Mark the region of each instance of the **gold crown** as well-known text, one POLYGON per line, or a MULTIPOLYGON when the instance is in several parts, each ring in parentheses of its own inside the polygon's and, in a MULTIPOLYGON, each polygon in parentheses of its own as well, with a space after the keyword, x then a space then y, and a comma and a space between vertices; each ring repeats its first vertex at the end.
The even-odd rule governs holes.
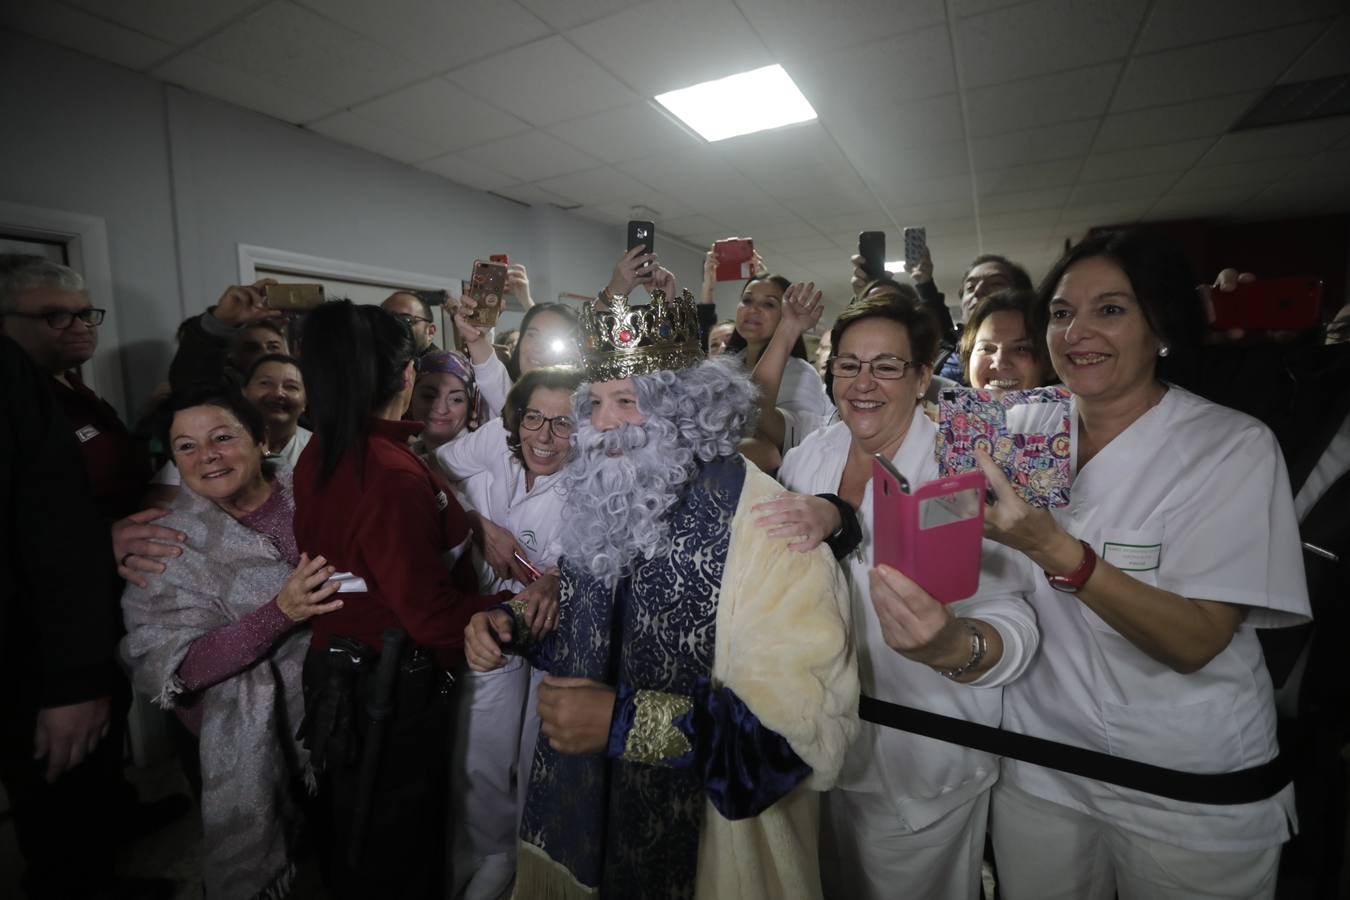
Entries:
POLYGON ((675 300, 668 301, 663 291, 653 290, 651 304, 631 308, 625 300, 617 300, 606 309, 597 309, 594 302, 587 302, 582 308, 580 337, 585 378, 592 382, 616 380, 663 370, 680 370, 697 364, 705 358, 700 344, 696 303, 691 293, 685 288, 675 300))

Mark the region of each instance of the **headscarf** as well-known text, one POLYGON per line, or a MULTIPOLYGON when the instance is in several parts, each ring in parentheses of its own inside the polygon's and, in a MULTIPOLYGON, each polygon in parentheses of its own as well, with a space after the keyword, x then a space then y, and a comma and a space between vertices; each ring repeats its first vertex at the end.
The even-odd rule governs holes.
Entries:
POLYGON ((437 373, 449 374, 461 380, 465 387, 469 410, 469 415, 466 424, 467 430, 472 431, 492 417, 488 409, 487 403, 479 391, 474 375, 471 361, 461 353, 449 350, 436 350, 423 355, 415 360, 416 373, 419 378, 424 374, 437 373))

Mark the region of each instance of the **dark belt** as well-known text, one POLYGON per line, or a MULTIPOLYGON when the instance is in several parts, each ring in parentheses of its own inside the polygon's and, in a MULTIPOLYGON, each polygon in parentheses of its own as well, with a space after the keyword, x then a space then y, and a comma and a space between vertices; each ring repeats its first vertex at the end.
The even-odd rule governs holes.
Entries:
POLYGON ((1170 769, 1091 750, 862 696, 859 705, 859 715, 864 721, 1076 775, 1180 801, 1214 805, 1236 805, 1261 801, 1277 794, 1292 780, 1283 756, 1251 768, 1225 773, 1203 774, 1170 769))

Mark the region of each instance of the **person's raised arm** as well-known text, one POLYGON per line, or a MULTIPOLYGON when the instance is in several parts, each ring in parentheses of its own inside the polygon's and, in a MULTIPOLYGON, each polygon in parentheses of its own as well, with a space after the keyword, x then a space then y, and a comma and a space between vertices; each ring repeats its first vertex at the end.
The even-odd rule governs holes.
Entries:
POLYGON ((505 286, 505 292, 514 295, 520 303, 523 309, 527 311, 535 305, 530 289, 530 284, 526 267, 519 263, 512 263, 508 265, 505 286))
POLYGON ((752 372, 752 380, 760 390, 759 402, 760 412, 755 435, 781 450, 786 432, 786 422, 777 407, 778 396, 785 370, 797 340, 818 323, 823 312, 822 294, 813 283, 791 285, 784 295, 780 322, 752 372))

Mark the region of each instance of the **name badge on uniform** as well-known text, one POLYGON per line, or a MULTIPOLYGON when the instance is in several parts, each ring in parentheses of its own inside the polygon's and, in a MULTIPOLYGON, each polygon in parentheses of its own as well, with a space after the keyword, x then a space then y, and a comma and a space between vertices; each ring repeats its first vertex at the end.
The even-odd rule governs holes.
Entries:
POLYGON ((1123 571, 1150 571, 1159 569, 1161 544, 1142 545, 1105 541, 1102 559, 1123 571))
POLYGON ((435 496, 435 500, 438 510, 442 512, 448 508, 449 501, 445 491, 438 491, 435 496))
POLYGON ((88 425, 76 430, 75 435, 81 443, 87 442, 97 436, 100 432, 92 425, 88 425))

